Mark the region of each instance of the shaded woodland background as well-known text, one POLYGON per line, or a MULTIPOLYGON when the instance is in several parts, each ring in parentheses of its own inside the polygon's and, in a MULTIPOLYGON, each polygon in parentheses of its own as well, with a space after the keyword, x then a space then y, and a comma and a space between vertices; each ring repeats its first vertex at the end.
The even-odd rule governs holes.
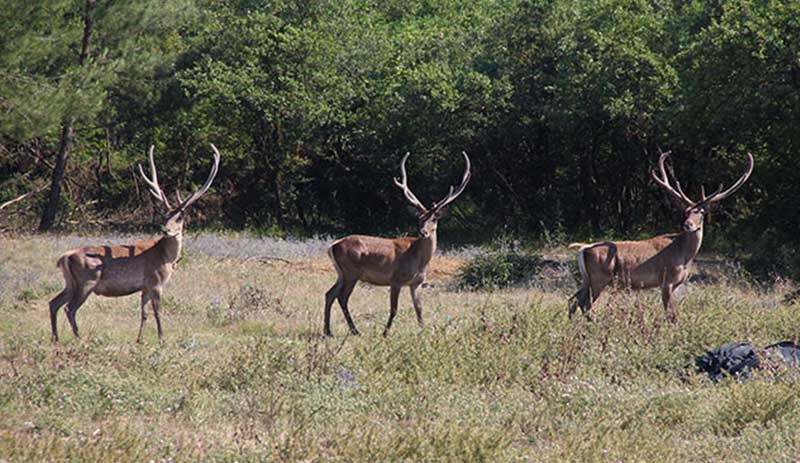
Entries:
POLYGON ((157 217, 155 207, 138 182, 134 168, 154 142, 163 187, 187 191, 205 179, 210 159, 208 143, 216 143, 224 157, 214 189, 194 212, 195 226, 295 235, 410 232, 416 224, 392 181, 401 155, 410 150, 409 182, 424 203, 439 199, 462 175, 462 149, 474 162, 473 181, 441 226, 448 242, 482 241, 498 236, 522 236, 538 242, 582 238, 630 238, 677 230, 679 215, 648 176, 660 148, 674 152, 675 171, 690 196, 698 196, 701 183, 709 187, 734 181, 743 171, 746 151, 754 154, 757 166, 749 184, 714 212, 704 246, 741 257, 754 271, 800 277, 797 228, 800 221, 800 2, 674 0, 652 1, 590 0, 513 1, 509 0, 288 0, 284 1, 142 0, 31 0, 10 2, 0 12, 5 31, 0 37, 0 203, 27 192, 36 193, 1 213, 4 225, 19 230, 66 230, 142 226, 157 217))

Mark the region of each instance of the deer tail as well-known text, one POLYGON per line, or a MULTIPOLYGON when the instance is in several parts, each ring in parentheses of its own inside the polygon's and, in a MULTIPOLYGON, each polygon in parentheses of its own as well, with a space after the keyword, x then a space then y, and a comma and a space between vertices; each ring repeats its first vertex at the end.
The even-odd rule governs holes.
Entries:
POLYGON ((341 276, 342 274, 342 270, 334 255, 334 247, 343 240, 341 239, 332 242, 327 251, 327 254, 331 261, 338 275, 341 276))
POLYGON ((62 272, 66 285, 68 289, 73 289, 77 287, 77 283, 69 264, 70 257, 75 253, 71 251, 64 254, 57 260, 56 265, 58 269, 62 272))
MULTIPOLYGON (((584 281, 587 286, 590 286, 590 277, 588 272, 586 268, 585 257, 585 252, 588 246, 582 243, 578 252, 577 259, 579 270, 584 281)), ((578 244, 577 242, 573 244, 578 244)))
POLYGON ((590 244, 579 242, 573 242, 568 245, 568 249, 577 249, 589 246, 590 244))

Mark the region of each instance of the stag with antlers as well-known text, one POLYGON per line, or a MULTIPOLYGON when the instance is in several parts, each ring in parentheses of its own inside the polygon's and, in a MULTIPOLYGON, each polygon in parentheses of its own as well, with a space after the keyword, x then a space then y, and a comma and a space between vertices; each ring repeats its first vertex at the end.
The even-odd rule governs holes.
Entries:
POLYGON ((657 236, 646 240, 636 241, 601 242, 592 244, 572 243, 569 248, 579 248, 577 259, 583 282, 581 288, 572 296, 568 314, 571 319, 579 306, 588 319, 590 309, 606 286, 613 281, 624 287, 635 290, 660 287, 666 316, 673 323, 677 321, 677 311, 673 297, 674 292, 688 277, 690 267, 700 248, 703 236, 704 218, 717 203, 730 196, 745 184, 752 173, 754 162, 751 153, 747 154, 748 163, 744 173, 731 187, 723 191, 723 186, 708 197, 702 189, 701 201, 693 201, 684 193, 678 181, 672 187, 664 164, 671 152, 661 153, 658 163, 660 175, 651 170, 652 178, 667 192, 669 196, 685 213, 681 233, 657 236))
POLYGON ((462 153, 467 163, 461 183, 457 188, 451 186, 448 194, 428 210, 407 186, 406 162, 409 156, 408 152, 401 160, 401 178, 393 180, 414 208, 419 221, 419 236, 387 239, 373 236, 351 235, 336 241, 329 247, 328 254, 338 274, 337 281, 325 294, 324 332, 326 336, 331 336, 330 320, 332 304, 337 298, 351 334, 360 335, 348 311, 348 300, 357 282, 361 281, 381 286, 390 286, 390 313, 383 335, 387 336, 397 312, 398 300, 401 288, 408 285, 419 326, 423 326, 422 307, 417 290, 425 280, 427 267, 437 248, 437 224, 449 204, 462 194, 471 177, 470 161, 466 153, 462 153))
POLYGON ((101 246, 88 246, 68 251, 57 260, 57 266, 62 272, 65 282, 65 288, 49 302, 51 322, 52 339, 58 342, 57 325, 57 311, 66 304, 67 317, 75 336, 79 337, 75 314, 91 293, 109 297, 119 297, 141 292, 141 318, 137 342, 141 342, 146 316, 146 305, 151 305, 156 321, 159 341, 164 340, 159 312, 163 285, 168 281, 181 254, 183 225, 186 214, 191 205, 208 190, 217 174, 221 155, 212 143, 213 163, 209 176, 201 188, 183 201, 177 192, 178 204, 173 208, 158 182, 156 167, 153 157, 154 145, 149 150, 151 177, 147 178, 140 164, 139 170, 150 191, 166 208, 165 224, 162 228, 163 235, 155 240, 139 241, 129 245, 101 246))

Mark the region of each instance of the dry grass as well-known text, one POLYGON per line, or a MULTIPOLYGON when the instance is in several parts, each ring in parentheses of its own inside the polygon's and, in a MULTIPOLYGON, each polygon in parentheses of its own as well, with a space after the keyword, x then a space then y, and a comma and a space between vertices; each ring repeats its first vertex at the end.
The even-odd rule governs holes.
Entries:
POLYGON ((61 314, 62 344, 50 344, 47 302, 62 286, 53 261, 66 248, 97 238, 41 236, 0 240, 0 460, 17 461, 364 461, 688 461, 786 461, 799 458, 800 377, 795 371, 761 372, 748 382, 712 384, 687 369, 693 356, 727 341, 748 340, 760 345, 794 337, 800 332, 796 306, 783 300, 784 288, 763 291, 712 267, 699 273, 716 277, 714 285, 691 284, 681 300, 681 322, 676 326, 664 324, 657 292, 604 294, 594 323, 566 321, 567 287, 543 285, 493 292, 456 292, 448 282, 464 258, 456 252, 434 260, 431 286, 422 292, 427 328, 417 329, 407 291, 402 292, 400 313, 388 340, 379 336, 388 314, 388 289, 359 285, 351 300, 351 311, 364 336, 349 338, 339 310, 334 308, 334 339, 321 339, 323 294, 336 278, 323 252, 324 240, 296 243, 205 235, 187 243, 185 256, 164 294, 165 345, 158 346, 151 316, 144 345, 134 344, 138 323, 138 297, 108 299, 92 296, 77 314, 84 340, 74 341, 61 314))

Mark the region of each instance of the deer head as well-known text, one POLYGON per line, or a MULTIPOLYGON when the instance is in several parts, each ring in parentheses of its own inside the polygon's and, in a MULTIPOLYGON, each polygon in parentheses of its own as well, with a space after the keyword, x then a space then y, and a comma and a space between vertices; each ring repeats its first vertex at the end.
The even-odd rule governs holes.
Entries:
POLYGON ((748 153, 748 164, 743 175, 729 188, 723 191, 723 184, 717 190, 708 197, 705 193, 705 188, 701 186, 701 201, 692 201, 683 191, 679 182, 675 178, 675 187, 671 186, 665 167, 665 161, 672 151, 661 153, 658 161, 660 174, 658 176, 654 170, 650 172, 656 183, 666 190, 672 200, 684 210, 684 221, 682 227, 685 232, 695 232, 702 228, 705 216, 720 201, 731 195, 744 185, 752 174, 754 163, 752 154, 748 153))
POLYGON ((462 180, 458 188, 450 187, 449 192, 443 199, 433 204, 430 209, 426 208, 417 198, 407 185, 406 162, 411 153, 406 153, 401 162, 401 179, 394 178, 394 182, 403 192, 406 198, 414 208, 419 222, 419 232, 421 237, 426 238, 436 233, 438 221, 445 213, 449 204, 462 194, 471 177, 471 165, 470 160, 466 153, 462 152, 466 162, 466 166, 462 180))
POLYGON ((161 229, 166 236, 173 237, 180 235, 182 232, 185 214, 191 205, 198 199, 208 190, 217 174, 220 160, 220 154, 215 146, 211 144, 212 149, 214 153, 213 158, 213 165, 206 181, 201 188, 196 191, 184 201, 176 189, 176 195, 178 202, 177 206, 172 207, 166 195, 161 188, 158 182, 157 171, 153 157, 154 145, 149 148, 149 160, 151 172, 151 176, 149 179, 139 164, 139 170, 145 182, 149 187, 150 193, 166 206, 165 224, 161 229))

